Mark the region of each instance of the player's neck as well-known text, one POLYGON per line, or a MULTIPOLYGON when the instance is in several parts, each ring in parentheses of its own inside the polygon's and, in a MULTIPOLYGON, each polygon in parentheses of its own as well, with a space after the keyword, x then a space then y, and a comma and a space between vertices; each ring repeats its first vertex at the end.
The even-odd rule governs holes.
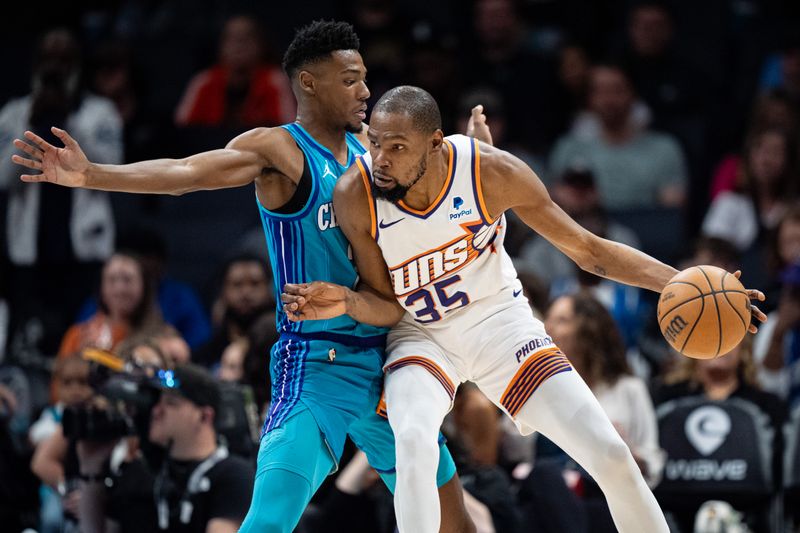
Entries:
POLYGON ((298 107, 296 120, 317 142, 329 150, 340 163, 346 164, 348 156, 348 150, 346 141, 345 130, 340 126, 334 126, 324 120, 320 115, 298 107))
POLYGON ((417 182, 407 193, 403 201, 408 206, 414 209, 422 211, 427 210, 436 201, 445 185, 448 178, 449 164, 449 147, 445 143, 439 152, 436 157, 432 158, 424 174, 417 182))

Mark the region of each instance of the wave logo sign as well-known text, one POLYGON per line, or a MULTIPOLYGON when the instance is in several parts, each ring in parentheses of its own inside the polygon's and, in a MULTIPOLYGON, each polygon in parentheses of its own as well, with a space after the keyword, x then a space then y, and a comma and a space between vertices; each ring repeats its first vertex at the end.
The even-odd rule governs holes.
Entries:
POLYGON ((472 215, 473 211, 471 208, 467 209, 462 209, 464 202, 460 196, 456 196, 453 200, 453 206, 449 213, 449 220, 457 220, 463 217, 472 215))
POLYGON ((708 456, 717 450, 725 441, 731 429, 731 420, 729 416, 723 409, 713 406, 703 406, 693 411, 687 418, 685 424, 685 433, 688 439, 695 449, 703 455, 708 456))

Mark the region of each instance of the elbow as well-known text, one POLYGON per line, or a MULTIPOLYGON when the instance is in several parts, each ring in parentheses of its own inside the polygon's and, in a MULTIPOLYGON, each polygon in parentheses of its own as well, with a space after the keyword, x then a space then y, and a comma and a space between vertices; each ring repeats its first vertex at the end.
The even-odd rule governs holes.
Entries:
POLYGON ((594 234, 588 233, 579 237, 578 252, 574 258, 577 265, 583 270, 594 274, 598 274, 598 268, 602 268, 602 240, 594 234))

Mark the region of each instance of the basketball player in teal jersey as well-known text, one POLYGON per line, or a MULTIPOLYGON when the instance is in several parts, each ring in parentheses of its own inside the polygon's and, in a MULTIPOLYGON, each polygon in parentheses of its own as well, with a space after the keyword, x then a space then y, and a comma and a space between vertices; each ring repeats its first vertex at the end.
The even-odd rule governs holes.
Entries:
MULTIPOLYGON (((359 41, 349 24, 317 21, 299 30, 284 56, 284 65, 298 103, 297 122, 274 128, 257 128, 234 138, 225 149, 206 152, 180 160, 160 159, 124 165, 102 165, 91 163, 68 132, 53 127, 53 133, 66 145, 56 148, 31 132, 13 142, 28 157, 14 156, 12 161, 42 173, 22 176, 21 180, 111 191, 172 194, 240 186, 255 182, 258 208, 266 236, 277 292, 287 283, 300 283, 320 279, 355 288, 358 278, 332 208, 333 188, 340 174, 365 150, 366 132, 364 126, 369 92, 365 83, 366 70, 358 51, 359 41)), ((386 324, 363 325, 346 316, 301 324, 289 321, 278 302, 277 323, 281 336, 271 352, 272 402, 262 434, 253 499, 241 531, 292 532, 311 497, 327 475, 335 471, 347 435, 364 451, 391 491, 395 484, 395 453, 393 436, 388 422, 374 414, 382 387, 386 324)), ((443 512, 443 531, 471 531, 475 529, 466 514, 452 458, 443 444, 437 477, 443 512)), ((475 130, 488 137, 483 114, 473 111, 475 130)))

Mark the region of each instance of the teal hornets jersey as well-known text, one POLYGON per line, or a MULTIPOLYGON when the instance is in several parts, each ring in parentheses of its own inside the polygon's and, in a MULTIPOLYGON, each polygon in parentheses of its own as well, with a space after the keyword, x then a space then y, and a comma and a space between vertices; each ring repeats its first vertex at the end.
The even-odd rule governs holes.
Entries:
MULTIPOLYGON (((357 157, 366 151, 353 133, 346 133, 348 152, 347 166, 342 166, 328 149, 317 142, 297 122, 281 126, 291 134, 305 158, 305 171, 310 173, 311 188, 308 200, 299 212, 292 214, 281 214, 267 210, 258 202, 260 215, 267 242, 275 284, 275 294, 279 296, 285 283, 302 283, 316 281, 328 281, 354 289, 358 279, 348 241, 338 226, 333 208, 333 191, 338 178, 357 157)), ((279 333, 309 334, 319 332, 361 337, 385 334, 387 330, 358 323, 347 315, 328 320, 300 322, 289 322, 278 297, 277 310, 277 327, 279 333)))

